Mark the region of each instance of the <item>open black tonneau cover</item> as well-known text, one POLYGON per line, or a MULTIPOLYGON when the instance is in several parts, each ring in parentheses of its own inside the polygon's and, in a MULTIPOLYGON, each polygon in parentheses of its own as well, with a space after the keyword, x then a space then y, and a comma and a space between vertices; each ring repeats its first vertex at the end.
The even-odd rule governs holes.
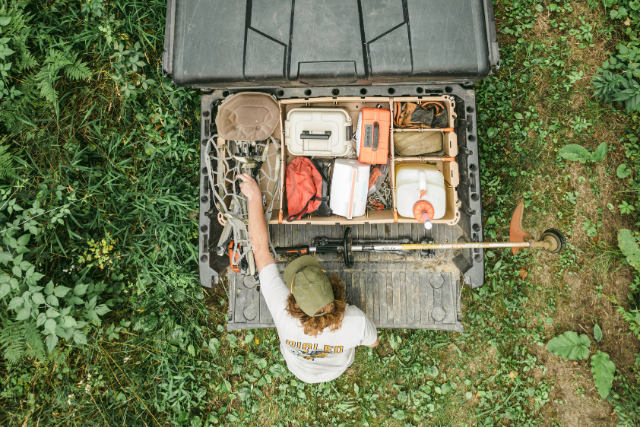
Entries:
POLYGON ((456 82, 468 84, 487 76, 499 60, 492 5, 489 0, 210 0, 168 0, 163 67, 176 84, 198 88, 221 88, 263 86, 352 85, 397 82, 456 82))

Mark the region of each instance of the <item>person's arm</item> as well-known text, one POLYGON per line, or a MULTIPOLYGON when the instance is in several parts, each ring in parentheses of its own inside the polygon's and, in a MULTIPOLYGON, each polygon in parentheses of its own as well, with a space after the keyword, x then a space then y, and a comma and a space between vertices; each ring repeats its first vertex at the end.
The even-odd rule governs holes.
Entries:
POLYGON ((364 321, 362 335, 359 345, 367 346, 368 347, 373 348, 379 345, 379 339, 376 326, 363 312, 362 314, 364 321), (375 335, 375 341, 372 339, 375 335), (365 344, 368 342, 373 344, 365 344))
POLYGON ((379 344, 379 339, 377 335, 376 337, 376 342, 371 345, 365 345, 368 347, 373 348, 378 346, 379 344))
POLYGON ((276 263, 269 249, 269 239, 267 226, 264 215, 262 201, 262 193, 256 181, 249 174, 240 174, 236 177, 241 180, 240 187, 242 193, 247 197, 248 203, 248 232, 257 269, 259 273, 267 266, 276 263))

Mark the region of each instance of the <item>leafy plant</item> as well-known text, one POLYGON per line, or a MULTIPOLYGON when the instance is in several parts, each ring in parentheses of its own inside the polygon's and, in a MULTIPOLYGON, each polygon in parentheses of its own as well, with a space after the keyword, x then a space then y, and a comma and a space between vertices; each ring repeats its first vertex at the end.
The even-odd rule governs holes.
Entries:
POLYGON ((626 258, 628 263, 635 269, 640 272, 640 250, 637 238, 631 230, 626 229, 622 229, 618 231, 618 244, 623 254, 626 258))
POLYGON ((78 59, 79 53, 73 50, 72 46, 49 38, 45 40, 37 40, 38 44, 47 46, 45 53, 38 58, 31 52, 28 46, 37 41, 28 25, 33 16, 23 11, 27 3, 13 2, 9 7, 4 2, 0 7, 0 74, 2 78, 0 82, 0 123, 4 123, 8 128, 20 122, 17 117, 31 110, 34 103, 39 102, 39 98, 44 98, 57 112, 59 107, 57 102, 59 96, 56 86, 64 74, 71 82, 89 78, 91 73, 87 65, 78 59), (24 72, 37 66, 38 70, 28 74, 24 72))
MULTIPOLYGON (((104 304, 98 304, 98 298, 108 286, 79 277, 72 288, 61 285, 55 286, 51 279, 45 287, 37 284, 45 276, 35 270, 35 265, 29 261, 31 252, 27 246, 33 236, 37 238, 43 227, 34 220, 46 213, 36 201, 32 208, 24 209, 13 199, 8 198, 10 193, 0 190, 3 196, 0 212, 4 211, 10 215, 18 212, 12 226, 4 230, 3 241, 4 246, 0 252, 0 263, 7 267, 8 271, 0 273, 0 299, 11 297, 7 305, 8 310, 16 312, 15 322, 5 321, 9 330, 27 333, 27 342, 34 343, 33 325, 46 335, 46 342, 49 352, 53 351, 60 338, 80 345, 87 344, 85 328, 89 323, 100 325, 100 317, 111 310, 104 304), (20 226, 29 233, 17 235, 20 226), (21 321, 24 325, 21 330, 21 321)), ((2 335, 0 344, 5 347, 5 357, 14 361, 19 359, 19 349, 25 348, 17 333, 2 335)))
POLYGON ((640 310, 636 309, 632 309, 628 311, 623 308, 620 305, 617 309, 620 314, 621 314, 625 321, 629 323, 629 327, 632 333, 640 340, 640 310))
POLYGON ((586 163, 587 161, 596 162, 601 162, 606 156, 608 148, 607 143, 603 142, 591 153, 581 145, 575 144, 571 144, 564 147, 559 150, 559 155, 563 158, 572 161, 578 161, 581 163, 586 163))
POLYGON ((572 331, 568 331, 550 340, 546 345, 547 350, 559 357, 572 360, 583 360, 589 357, 589 348, 591 343, 588 337, 583 334, 579 336, 578 334, 572 331))
POLYGON ((614 74, 608 71, 603 71, 603 73, 595 76, 592 81, 593 87, 595 91, 595 96, 600 98, 606 102, 615 102, 624 103, 627 113, 640 110, 640 84, 635 78, 633 73, 627 73, 623 75, 614 74))
POLYGON ((640 2, 633 0, 603 0, 603 4, 606 8, 610 8, 610 18, 617 20, 624 21, 623 32, 630 39, 622 41, 616 45, 617 53, 612 54, 602 65, 592 80, 595 96, 606 102, 616 102, 624 104, 627 113, 640 110, 640 84, 637 79, 640 78, 640 70, 638 66, 638 58, 640 58, 640 47, 638 41, 638 31, 640 27, 640 2))
POLYGON ((601 73, 596 75, 592 80, 593 89, 595 90, 594 96, 606 102, 613 102, 615 97, 622 87, 621 80, 622 82, 622 76, 613 73, 607 70, 606 70, 601 73))
POLYGON ((2 140, 0 143, 0 179, 4 179, 13 177, 15 172, 15 167, 10 153, 7 145, 1 144, 7 140, 2 140))
POLYGON ((49 51, 47 56, 45 57, 38 73, 31 77, 36 83, 41 95, 50 103, 55 105, 58 98, 58 93, 55 88, 56 83, 60 77, 62 71, 70 80, 75 81, 89 78, 91 73, 87 65, 77 59, 78 53, 71 52, 71 46, 61 46, 62 50, 54 47, 49 51))
POLYGON ((569 81, 572 85, 573 84, 580 80, 584 77, 584 73, 582 70, 578 72, 571 72, 571 74, 569 77, 569 81))
POLYGON ((619 165, 616 171, 618 177, 622 179, 627 178, 632 172, 632 171, 627 165, 623 163, 624 164, 619 165))
POLYGON ((626 214, 630 214, 636 209, 633 207, 634 206, 629 204, 625 201, 621 201, 623 202, 619 205, 618 206, 620 210, 621 214, 626 215, 626 214))
POLYGON ((602 331, 599 325, 596 323, 594 326, 594 337, 597 342, 600 342, 602 339, 602 331))
POLYGON ((149 79, 143 74, 139 74, 138 71, 142 72, 145 66, 145 62, 143 61, 144 55, 140 50, 141 46, 139 42, 128 48, 121 42, 114 42, 114 54, 109 58, 115 60, 114 67, 115 72, 112 76, 113 80, 117 82, 121 85, 119 90, 122 92, 125 98, 136 97, 138 85, 144 90, 148 90, 149 85, 155 84, 155 80, 149 79))
POLYGON ((603 399, 607 398, 611 390, 615 371, 615 364, 609 360, 609 355, 598 350, 596 354, 592 356, 591 363, 592 371, 596 387, 600 395, 603 399))
POLYGON ((35 357, 41 362, 45 360, 46 356, 42 339, 41 331, 31 319, 27 321, 6 321, 3 325, 0 335, 0 345, 4 350, 4 357, 11 363, 16 364, 24 357, 35 357))
POLYGON ((598 233, 598 229, 602 227, 602 222, 600 221, 592 221, 589 219, 585 219, 584 222, 583 227, 582 225, 581 230, 586 231, 587 236, 590 237, 596 237, 598 233))
POLYGON ((628 73, 619 80, 619 87, 615 94, 612 97, 612 101, 624 103, 627 113, 636 110, 640 110, 640 83, 634 78, 632 73, 628 73))
MULTIPOLYGON (((620 394, 615 393, 611 393, 613 397, 611 400, 614 410, 619 419, 618 427, 634 427, 640 425, 640 388, 634 381, 622 376, 618 376, 622 390, 620 394)), ((635 377, 639 377, 637 373, 635 377)))
POLYGON ((618 233, 618 244, 622 253, 626 258, 627 262, 636 270, 636 277, 631 287, 632 292, 628 295, 632 305, 633 306, 628 310, 621 306, 617 308, 618 311, 629 324, 630 331, 640 340, 640 314, 639 303, 636 298, 640 293, 640 277, 638 274, 640 271, 640 249, 638 239, 633 231, 626 229, 621 229, 618 233), (635 302, 635 309, 633 307, 635 302))
MULTIPOLYGON (((572 331, 568 331, 548 341, 546 349, 556 355, 565 359, 574 360, 583 360, 589 358, 589 348, 591 343, 588 337, 584 334, 580 335, 572 331)), ((609 355, 598 350, 595 354, 591 356, 591 364, 594 381, 600 395, 603 399, 608 396, 612 386, 615 370, 615 365, 609 359, 609 355)), ((603 333, 597 324, 594 328, 594 334, 596 341, 600 342, 603 333)))
MULTIPOLYGON (((23 12, 22 8, 15 3, 8 7, 5 3, 0 4, 0 78, 0 105, 5 108, 12 103, 12 101, 24 94, 18 89, 18 85, 12 84, 14 75, 21 71, 34 67, 37 63, 27 48, 27 41, 30 29, 27 24, 31 17, 23 12)), ((2 120, 2 109, 0 109, 0 123, 2 120)), ((5 120, 10 118, 5 116, 5 120)))
POLYGON ((563 199, 570 203, 574 205, 576 204, 579 193, 577 192, 568 192, 564 195, 563 199))
POLYGON ((87 2, 82 4, 82 8, 81 9, 83 13, 90 13, 98 17, 102 17, 103 13, 104 4, 104 0, 87 0, 87 2))

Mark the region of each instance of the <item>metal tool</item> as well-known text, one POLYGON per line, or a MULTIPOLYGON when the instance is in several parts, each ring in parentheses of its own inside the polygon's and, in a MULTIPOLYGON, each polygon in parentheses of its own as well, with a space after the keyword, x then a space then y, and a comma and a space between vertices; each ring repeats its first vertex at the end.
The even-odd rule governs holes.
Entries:
MULTIPOLYGON (((364 252, 369 251, 401 254, 403 251, 402 247, 411 244, 409 239, 405 238, 391 241, 367 240, 359 240, 353 241, 351 233, 351 227, 346 227, 343 239, 331 239, 324 237, 314 239, 313 245, 305 245, 289 247, 275 247, 276 254, 298 254, 303 255, 313 253, 342 253, 345 265, 350 268, 354 266, 354 261, 353 252, 364 252)), ((435 252, 429 248, 424 247, 420 247, 422 257, 431 258, 435 256, 435 252)), ((430 243, 422 243, 416 245, 424 245, 430 243)))
POLYGON ((379 243, 353 242, 351 235, 351 227, 346 227, 343 240, 327 240, 325 244, 320 244, 313 246, 279 247, 275 249, 277 254, 339 253, 343 253, 344 262, 347 267, 353 267, 353 252, 371 251, 373 252, 406 251, 419 250, 432 252, 436 250, 449 249, 503 248, 511 248, 515 255, 520 248, 543 249, 552 253, 560 253, 566 249, 566 237, 559 231, 555 229, 549 229, 544 232, 539 240, 535 241, 532 235, 524 230, 521 225, 524 206, 522 201, 517 207, 512 216, 509 242, 473 242, 451 243, 401 243, 393 242, 379 243))

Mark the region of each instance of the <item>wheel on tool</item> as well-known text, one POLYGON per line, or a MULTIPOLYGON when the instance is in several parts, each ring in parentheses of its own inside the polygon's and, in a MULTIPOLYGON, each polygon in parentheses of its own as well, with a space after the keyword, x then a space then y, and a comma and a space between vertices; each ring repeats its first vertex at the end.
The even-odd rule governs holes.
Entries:
POLYGON ((354 263, 354 259, 352 249, 352 244, 351 227, 347 227, 344 232, 343 249, 343 254, 345 266, 349 268, 353 267, 354 263))
POLYGON ((543 232, 540 240, 548 243, 548 248, 544 248, 549 252, 554 253, 559 253, 563 252, 566 248, 566 239, 563 233, 556 229, 548 229, 543 232))

